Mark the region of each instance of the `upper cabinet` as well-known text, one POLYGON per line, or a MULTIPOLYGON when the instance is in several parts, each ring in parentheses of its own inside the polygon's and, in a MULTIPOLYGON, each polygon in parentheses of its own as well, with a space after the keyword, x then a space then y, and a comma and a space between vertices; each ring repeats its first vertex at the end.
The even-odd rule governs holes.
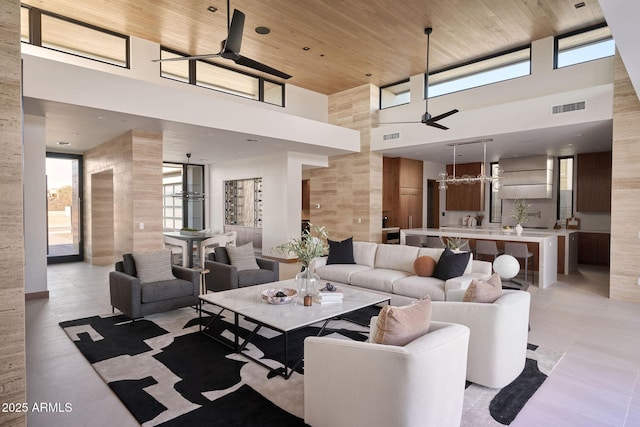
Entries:
POLYGON ((595 212, 610 213, 611 209, 611 184, 612 164, 611 151, 606 152, 586 153, 578 154, 577 159, 577 212, 595 212))
MULTIPOLYGON (((476 182, 472 184, 465 184, 455 185, 449 184, 446 193, 446 209, 453 211, 484 211, 484 198, 485 184, 476 182)), ((480 162, 475 163, 456 164, 456 175, 459 177, 466 175, 474 177, 484 173, 484 164, 480 162)), ((453 175, 453 165, 447 165, 447 175, 453 175)))

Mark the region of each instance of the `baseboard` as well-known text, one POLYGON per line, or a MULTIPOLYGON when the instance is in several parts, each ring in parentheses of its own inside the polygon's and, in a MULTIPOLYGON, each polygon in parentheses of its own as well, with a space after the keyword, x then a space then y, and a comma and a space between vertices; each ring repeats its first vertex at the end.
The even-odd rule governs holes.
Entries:
POLYGON ((25 294, 25 300, 42 299, 48 299, 49 297, 49 292, 48 290, 46 291, 34 292, 25 294))

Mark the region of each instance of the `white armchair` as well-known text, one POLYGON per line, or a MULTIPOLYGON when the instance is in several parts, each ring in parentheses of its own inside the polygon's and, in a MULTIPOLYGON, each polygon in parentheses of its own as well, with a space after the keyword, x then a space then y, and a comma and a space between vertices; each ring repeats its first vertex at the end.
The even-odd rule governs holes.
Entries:
MULTIPOLYGON (((460 426, 462 413, 469 329, 462 325, 439 322, 431 322, 430 332, 403 347, 322 337, 308 337, 304 343, 305 368, 304 391, 305 422, 315 427, 347 426, 352 427, 399 426, 460 426)), ((371 322, 375 326, 375 316, 371 322)))
POLYGON ((446 301, 432 301, 432 320, 466 325, 470 330, 467 370, 467 380, 490 388, 501 388, 512 382, 524 370, 527 348, 530 301, 530 294, 524 291, 504 290, 502 296, 493 303, 484 303, 462 302, 463 290, 448 293, 446 301), (459 301, 451 301, 455 296, 459 301))

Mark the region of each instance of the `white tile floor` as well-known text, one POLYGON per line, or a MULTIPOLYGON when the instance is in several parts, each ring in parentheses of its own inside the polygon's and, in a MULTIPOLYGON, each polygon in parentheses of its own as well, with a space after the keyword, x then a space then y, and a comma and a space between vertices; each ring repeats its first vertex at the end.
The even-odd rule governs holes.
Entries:
MULTIPOLYGON (((512 426, 640 426, 640 383, 640 304, 608 300, 608 270, 584 267, 570 276, 560 276, 561 281, 544 290, 533 287, 528 288, 532 296, 530 342, 565 354, 556 369, 525 407, 512 426)), ((27 393, 30 408, 35 403, 71 403, 71 412, 28 413, 28 425, 32 427, 77 426, 138 426, 135 420, 85 360, 58 325, 62 321, 111 312, 108 289, 108 273, 112 267, 98 267, 83 263, 52 265, 48 270, 49 299, 26 301, 27 393)), ((281 278, 293 277, 300 268, 294 264, 281 264, 281 278)))

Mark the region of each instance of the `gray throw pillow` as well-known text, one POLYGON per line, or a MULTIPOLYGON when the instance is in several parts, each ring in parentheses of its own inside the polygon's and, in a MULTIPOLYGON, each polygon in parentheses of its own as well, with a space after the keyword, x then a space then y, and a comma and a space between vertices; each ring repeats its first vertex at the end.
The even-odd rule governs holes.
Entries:
POLYGON ((226 249, 228 255, 232 266, 236 267, 238 271, 247 270, 255 270, 260 269, 256 261, 252 242, 251 242, 241 246, 227 246, 226 249))
POLYGON ((162 250, 162 251, 147 253, 132 253, 138 277, 142 283, 148 283, 176 279, 172 272, 171 257, 171 250, 162 250))

